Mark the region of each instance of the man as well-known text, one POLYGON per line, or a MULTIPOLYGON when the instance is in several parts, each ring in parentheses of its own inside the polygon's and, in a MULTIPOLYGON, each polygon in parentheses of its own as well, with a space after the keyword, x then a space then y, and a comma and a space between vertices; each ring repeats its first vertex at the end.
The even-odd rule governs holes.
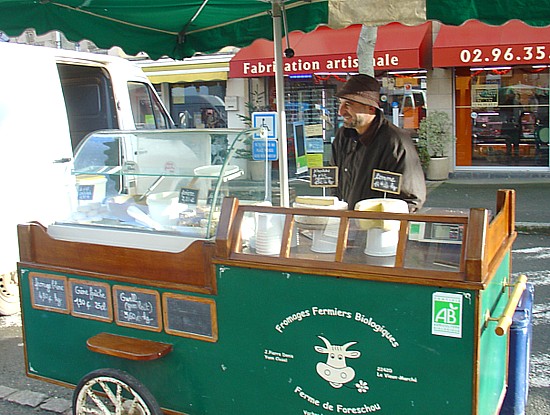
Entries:
POLYGON ((391 197, 405 200, 408 204, 410 212, 414 212, 421 208, 426 198, 426 189, 424 175, 416 149, 409 134, 386 120, 379 106, 379 83, 375 78, 361 73, 350 78, 336 95, 340 99, 339 114, 344 118, 343 125, 337 132, 332 147, 332 164, 339 167, 338 186, 335 190, 335 194, 338 198, 347 202, 351 210, 357 202, 364 199, 384 197, 384 193, 371 189, 373 169, 401 173, 400 194, 386 193, 386 197, 391 197))

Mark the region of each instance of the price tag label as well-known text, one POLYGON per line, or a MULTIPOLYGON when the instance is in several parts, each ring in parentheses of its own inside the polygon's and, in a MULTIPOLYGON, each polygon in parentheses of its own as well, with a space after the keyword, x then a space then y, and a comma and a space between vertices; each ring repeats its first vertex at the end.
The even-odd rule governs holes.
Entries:
POLYGON ((198 197, 199 191, 198 189, 188 188, 181 188, 180 190, 179 199, 179 203, 181 203, 191 205, 196 205, 198 202, 198 197))
POLYGON ((395 194, 400 194, 400 189, 402 174, 393 172, 385 171, 374 169, 372 177, 371 188, 373 190, 395 194))
POLYGON ((338 187, 338 166, 327 166, 323 167, 310 168, 310 187, 338 187))

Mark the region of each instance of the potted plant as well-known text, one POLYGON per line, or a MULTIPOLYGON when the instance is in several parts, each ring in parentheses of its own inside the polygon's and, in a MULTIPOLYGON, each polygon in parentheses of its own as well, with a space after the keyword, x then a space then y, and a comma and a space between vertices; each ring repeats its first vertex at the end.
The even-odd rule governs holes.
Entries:
POLYGON ((418 141, 417 148, 421 162, 428 180, 444 180, 448 178, 449 168, 449 159, 447 154, 451 143, 455 140, 451 132, 452 124, 449 116, 446 112, 440 111, 433 111, 426 116, 420 123, 418 133, 418 141))

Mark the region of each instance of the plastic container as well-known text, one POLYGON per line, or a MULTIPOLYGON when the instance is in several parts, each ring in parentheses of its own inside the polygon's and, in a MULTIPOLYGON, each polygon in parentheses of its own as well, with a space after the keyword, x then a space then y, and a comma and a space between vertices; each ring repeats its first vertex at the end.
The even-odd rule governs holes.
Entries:
POLYGON ((513 320, 510 330, 510 339, 508 381, 508 386, 504 401, 500 413, 502 415, 524 415, 528 396, 529 374, 529 365, 532 336, 532 307, 534 299, 534 288, 533 284, 527 283, 526 288, 514 313, 513 320))
POLYGON ((323 253, 335 253, 337 246, 337 242, 340 219, 338 218, 328 218, 327 223, 324 229, 320 230, 313 230, 313 240, 311 248, 312 252, 323 253))
POLYGON ((78 203, 80 206, 90 204, 101 203, 106 195, 106 185, 107 181, 106 177, 98 175, 79 175, 76 179, 78 203))
MULTIPOLYGON (((368 255, 380 257, 396 255, 396 252, 399 239, 399 233, 400 221, 391 220, 363 219, 358 222, 361 229, 368 230, 366 244, 364 253, 368 255)), ((408 213, 408 204, 404 200, 389 198, 375 198, 371 199, 367 199, 357 202, 354 209, 360 211, 403 213, 408 213)))

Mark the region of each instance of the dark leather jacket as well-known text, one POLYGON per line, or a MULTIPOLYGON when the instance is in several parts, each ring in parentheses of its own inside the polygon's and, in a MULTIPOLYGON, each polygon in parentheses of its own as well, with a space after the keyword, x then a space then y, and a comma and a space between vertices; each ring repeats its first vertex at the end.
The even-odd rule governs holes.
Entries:
POLYGON ((414 212, 421 208, 426 198, 426 190, 424 174, 416 149, 409 134, 404 130, 393 125, 379 112, 366 132, 360 136, 355 129, 341 127, 337 132, 332 145, 332 165, 339 167, 338 178, 338 186, 335 190, 334 195, 348 203, 349 209, 353 209, 356 202, 364 199, 384 197, 384 193, 372 190, 371 186, 373 169, 388 171, 402 174, 401 181, 400 194, 386 193, 386 197, 396 198, 404 200, 408 203, 410 212, 414 212))

